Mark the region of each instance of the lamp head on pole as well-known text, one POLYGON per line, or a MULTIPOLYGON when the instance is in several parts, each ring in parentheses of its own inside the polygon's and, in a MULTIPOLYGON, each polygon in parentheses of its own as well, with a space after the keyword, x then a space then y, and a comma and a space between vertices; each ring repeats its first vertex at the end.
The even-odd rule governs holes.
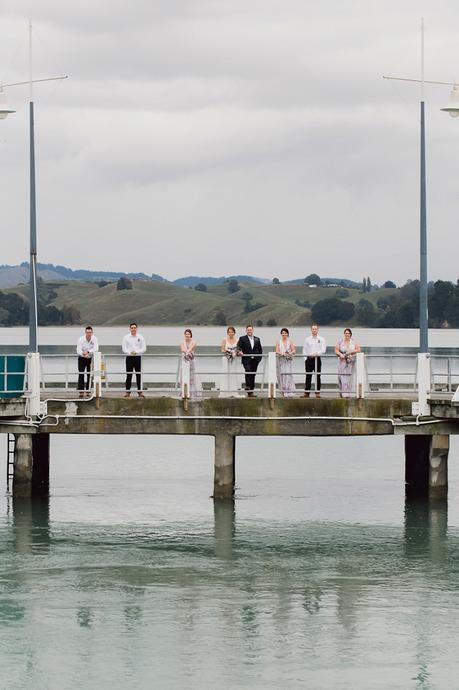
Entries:
POLYGON ((450 116, 454 118, 459 117, 459 83, 455 83, 451 92, 449 102, 447 106, 440 109, 445 112, 448 112, 450 116))
POLYGON ((4 92, 2 87, 0 85, 0 119, 4 119, 6 118, 8 114, 14 113, 15 111, 9 108, 6 101, 6 95, 4 92))

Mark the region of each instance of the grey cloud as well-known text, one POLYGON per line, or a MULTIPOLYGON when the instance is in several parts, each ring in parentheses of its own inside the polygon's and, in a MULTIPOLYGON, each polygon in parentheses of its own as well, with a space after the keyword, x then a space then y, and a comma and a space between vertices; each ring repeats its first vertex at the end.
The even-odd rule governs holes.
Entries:
MULTIPOLYGON (((426 12, 426 77, 450 80, 456 57, 456 37, 451 27, 457 25, 459 7, 451 0, 432 3, 365 1, 316 3, 300 0, 176 0, 126 3, 116 0, 68 5, 49 0, 34 2, 4 0, 0 14, 0 74, 9 81, 27 76, 26 16, 34 17, 34 71, 37 76, 68 72, 71 78, 63 84, 36 86, 38 200, 41 259, 76 266, 103 266, 115 269, 155 271, 173 277, 185 272, 221 273, 246 272, 287 278, 313 271, 359 277, 363 269, 374 280, 402 280, 417 275, 419 87, 382 81, 382 73, 416 76, 419 72, 419 16, 426 12), (143 252, 137 255, 130 250, 132 234, 133 227, 143 252), (222 249, 222 236, 235 238, 222 249), (238 238, 247 238, 245 253, 238 238)), ((457 125, 437 110, 448 97, 448 89, 428 89, 429 218, 431 275, 455 278, 457 271, 452 251, 445 259, 442 249, 453 237, 457 212, 457 125)), ((3 185, 3 215, 14 231, 4 261, 20 261, 27 257, 27 88, 10 95, 18 114, 0 124, 0 159, 10 172, 3 185)))

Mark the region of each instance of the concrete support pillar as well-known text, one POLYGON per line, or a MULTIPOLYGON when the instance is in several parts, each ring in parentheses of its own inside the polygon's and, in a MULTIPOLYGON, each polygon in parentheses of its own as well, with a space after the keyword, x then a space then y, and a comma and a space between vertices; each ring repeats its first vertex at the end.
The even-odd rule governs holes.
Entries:
POLYGON ((430 453, 429 458, 429 497, 435 499, 442 499, 447 497, 448 489, 448 458, 450 439, 449 435, 434 435, 431 439, 430 453))
POLYGON ((13 489, 13 497, 18 498, 29 498, 33 496, 47 496, 49 489, 49 434, 35 434, 21 433, 15 435, 16 442, 15 449, 14 466, 13 489))
POLYGON ((235 472, 235 436, 226 432, 222 432, 215 435, 215 450, 214 473, 214 489, 213 498, 231 498, 234 494, 235 472))
POLYGON ((448 486, 447 465, 449 446, 449 435, 405 435, 405 473, 406 495, 412 497, 439 499, 443 499, 447 497, 448 486))
POLYGON ((19 498, 29 498, 32 494, 32 480, 33 466, 32 443, 32 434, 28 433, 15 434, 14 474, 13 481, 13 496, 19 498))
POLYGON ((47 496, 49 492, 49 460, 50 434, 40 433, 32 436, 32 454, 33 458, 32 481, 32 496, 47 496))

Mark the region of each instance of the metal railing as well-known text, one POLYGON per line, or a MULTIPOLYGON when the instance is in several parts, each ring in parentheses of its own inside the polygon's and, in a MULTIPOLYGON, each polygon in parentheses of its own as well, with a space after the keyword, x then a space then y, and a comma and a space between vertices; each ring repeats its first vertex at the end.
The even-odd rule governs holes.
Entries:
MULTIPOLYGON (((255 389, 258 394, 274 397, 282 394, 282 381, 284 376, 291 376, 295 385, 294 395, 300 395, 304 393, 306 375, 303 356, 299 353, 293 358, 289 372, 281 372, 277 365, 276 354, 272 352, 259 356, 260 364, 256 372, 245 372, 239 357, 232 365, 231 389, 225 383, 225 357, 220 353, 202 354, 198 353, 190 366, 179 353, 142 354, 141 389, 149 394, 184 396, 184 383, 187 387, 184 397, 190 397, 194 394, 209 396, 223 394, 244 395, 244 376, 249 373, 255 376, 255 389), (198 390, 193 390, 193 374, 199 382, 198 390)), ((418 392, 418 356, 414 354, 365 354, 356 356, 355 369, 350 373, 340 373, 341 377, 350 376, 349 394, 354 397, 385 395, 389 392, 414 395, 418 392)), ((39 358, 40 368, 38 378, 43 398, 49 397, 47 393, 76 394, 79 374, 76 355, 66 354, 41 354, 39 358)), ((125 355, 109 354, 101 357, 96 373, 92 371, 90 375, 90 386, 92 390, 96 379, 100 388, 99 395, 126 391, 126 374, 133 373, 132 390, 136 393, 136 372, 126 372, 125 355)), ((437 393, 452 394, 459 385, 459 356, 447 355, 436 355, 429 358, 429 369, 426 393, 430 395, 437 393)), ((3 365, 0 369, 0 396, 9 397, 20 396, 31 389, 29 367, 24 371, 8 368, 8 355, 3 355, 3 365), (15 380, 21 384, 13 388, 11 382, 15 380)), ((322 355, 321 392, 335 395, 339 394, 337 358, 334 354, 322 355)), ((317 372, 312 372, 312 393, 317 389, 317 372)), ((88 372, 84 372, 85 383, 88 372)), ((30 362, 28 354, 26 364, 30 362)))

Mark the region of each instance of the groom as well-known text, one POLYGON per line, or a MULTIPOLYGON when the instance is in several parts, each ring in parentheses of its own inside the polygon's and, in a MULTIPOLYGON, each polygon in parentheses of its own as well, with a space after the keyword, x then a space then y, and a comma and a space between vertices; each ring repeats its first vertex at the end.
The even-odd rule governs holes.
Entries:
POLYGON ((245 379, 245 387, 248 397, 256 397, 254 393, 255 381, 255 373, 261 360, 262 348, 261 342, 259 338, 253 335, 253 325, 247 325, 246 330, 246 335, 239 338, 237 345, 237 354, 242 357, 242 364, 246 372, 245 379))

